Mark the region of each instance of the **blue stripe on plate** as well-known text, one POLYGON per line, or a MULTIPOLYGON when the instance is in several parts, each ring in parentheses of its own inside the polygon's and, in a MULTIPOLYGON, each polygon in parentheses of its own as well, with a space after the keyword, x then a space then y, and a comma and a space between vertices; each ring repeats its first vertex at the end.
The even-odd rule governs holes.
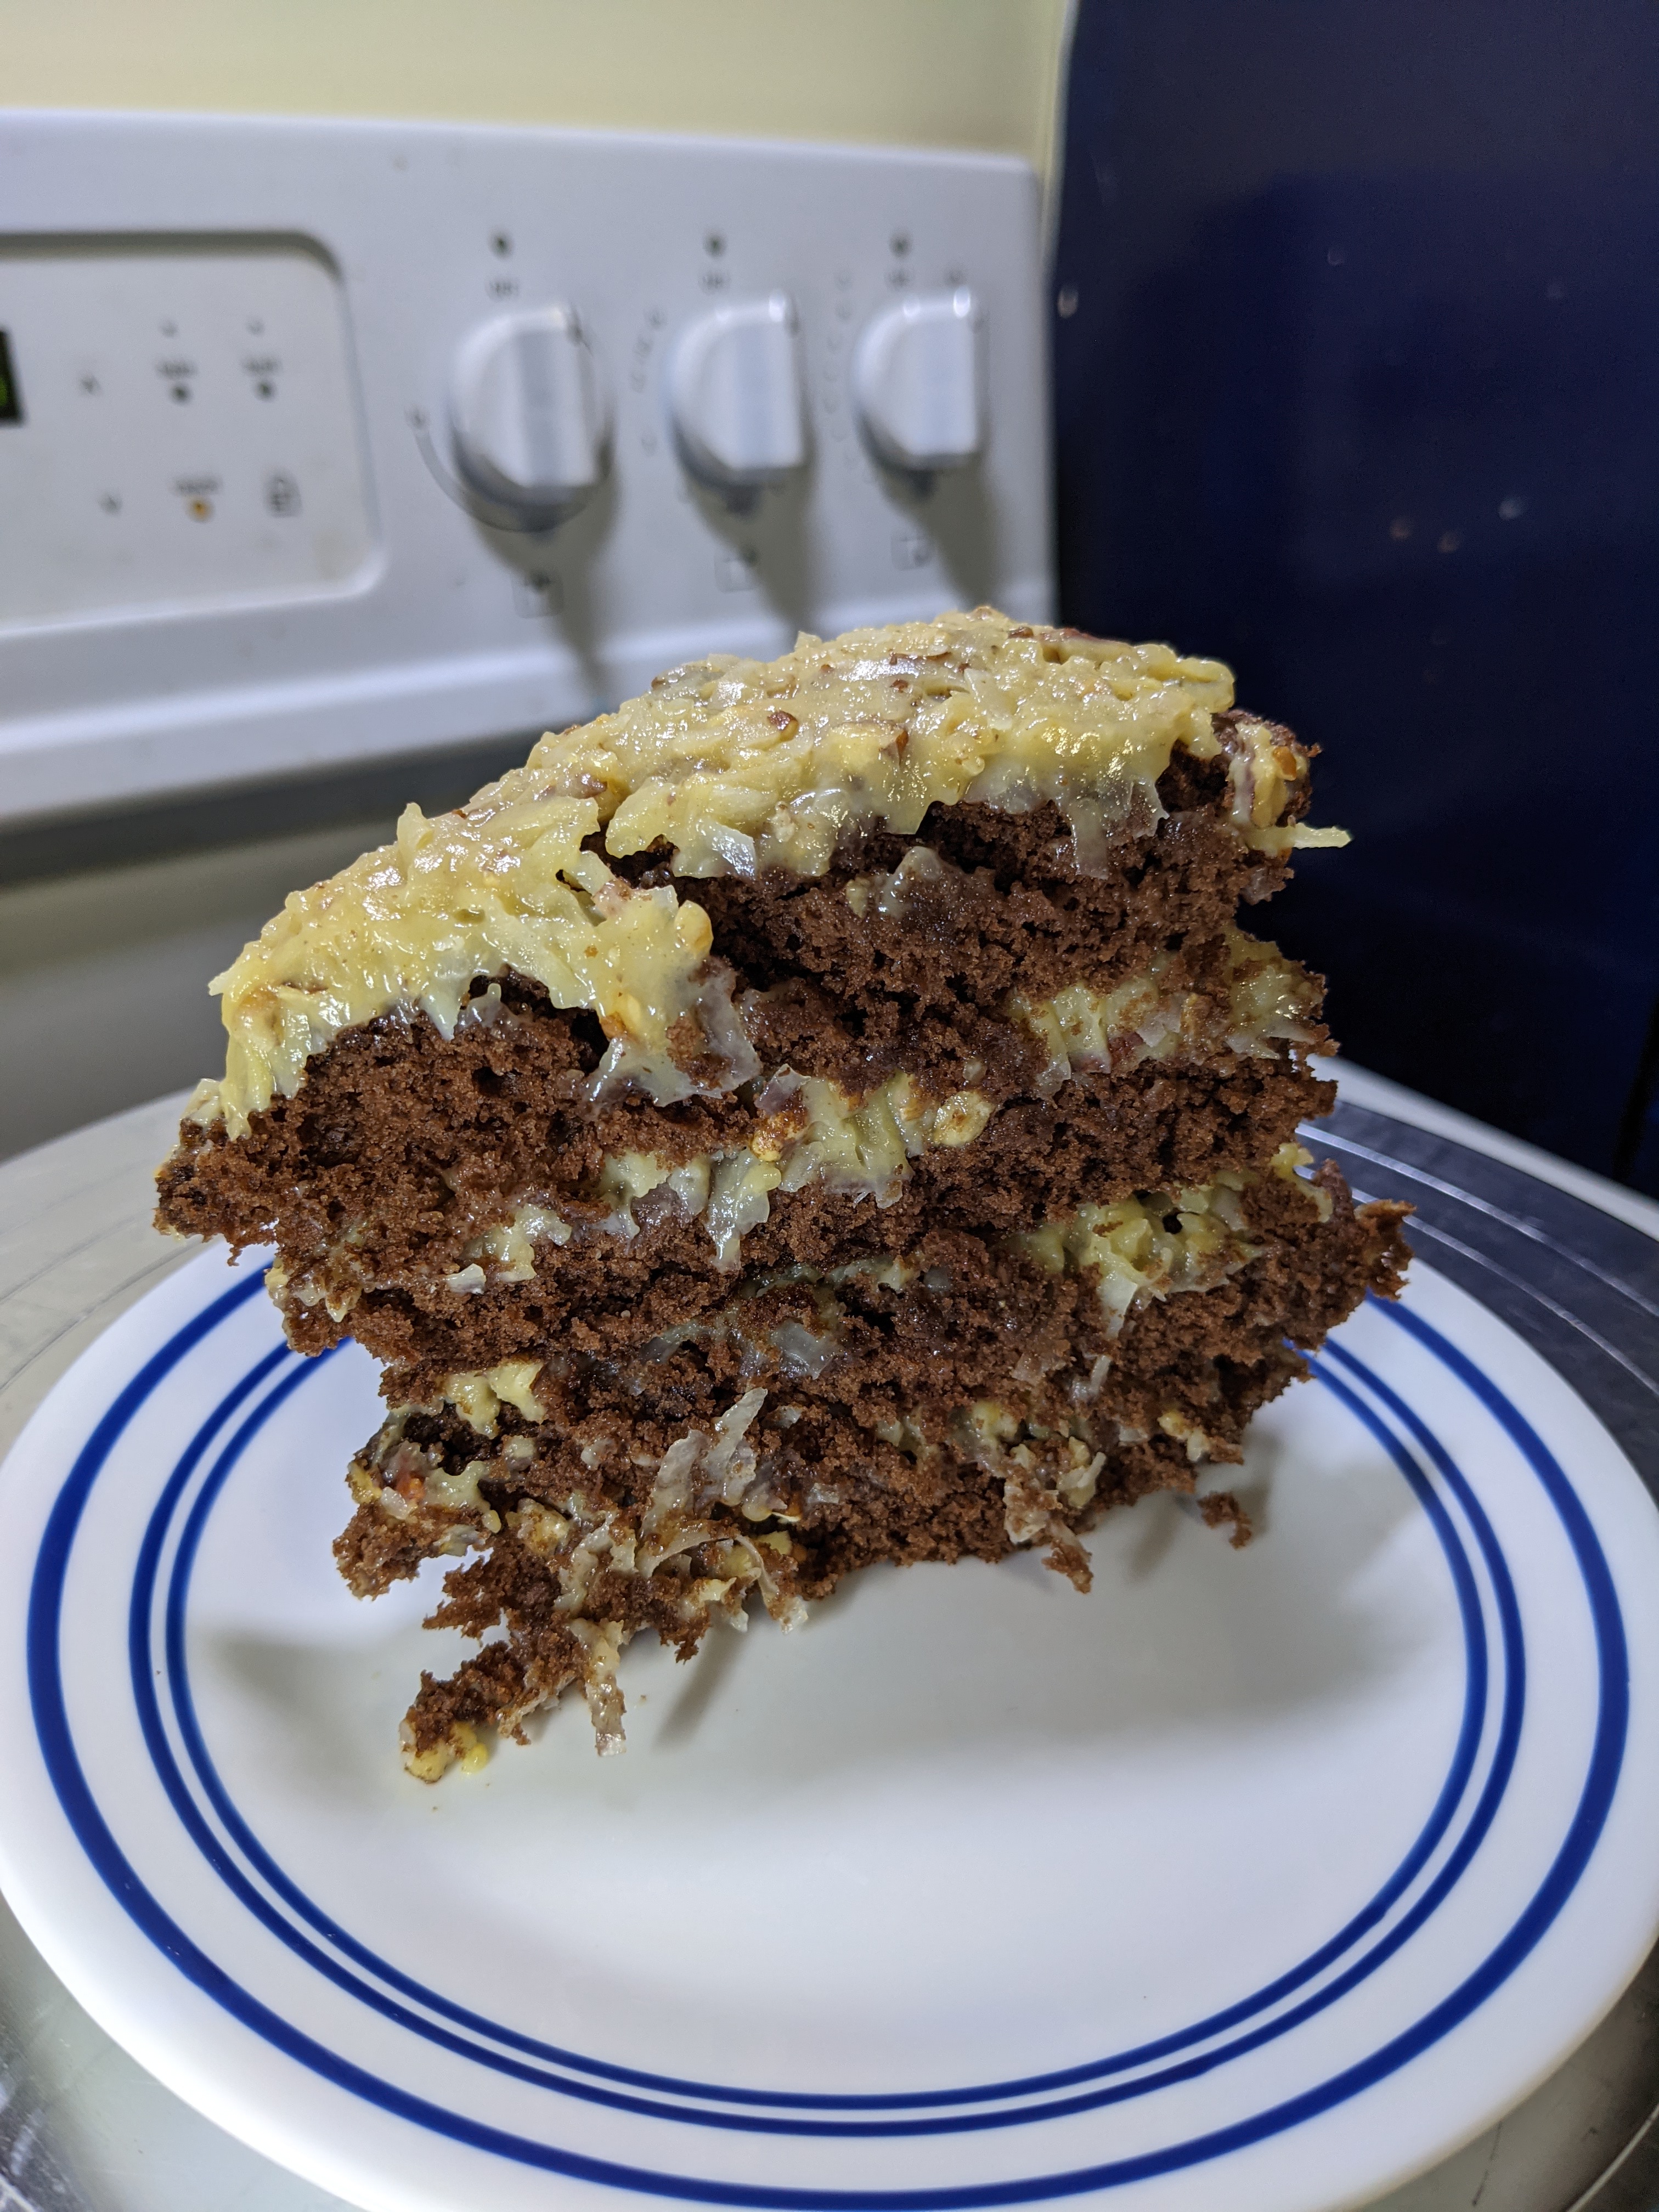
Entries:
POLYGON ((248 1910, 319 1972, 378 2011, 447 2049, 523 2081, 649 2117, 785 2134, 883 2135, 942 2133, 1025 2124, 1137 2096, 1211 2069, 1297 2026, 1377 1969, 1449 1893, 1484 1836, 1506 1784, 1520 1726, 1524 1669, 1519 1619, 1505 1564, 1478 1501, 1443 1449, 1437 1455, 1474 1526, 1495 1581, 1508 1595, 1505 1697, 1494 1766, 1470 1827, 1426 1902, 1342 1978, 1249 2035, 1111 2091, 988 2115, 885 2123, 811 2122, 702 2114, 582 2083, 464 2041, 357 1980, 289 1924, 248 1881, 207 1825, 177 1768, 156 1703, 155 1680, 163 1675, 173 1694, 175 1724, 188 1759, 224 1828, 267 1886, 338 1950, 408 1998, 519 2053, 672 2095, 789 2111, 875 2111, 1002 2102, 1105 2078, 1170 2057, 1260 2014, 1322 1972, 1382 1920, 1433 1854, 1463 1798, 1486 1722, 1489 1671, 1485 1626, 1474 1577, 1447 1509, 1408 1452, 1346 1384, 1328 1375, 1321 1378, 1388 1449, 1431 1520, 1452 1573, 1463 1630, 1467 1662, 1463 1712, 1451 1768, 1428 1821, 1394 1875, 1338 1935, 1262 1990, 1191 2027, 1121 2054, 1042 2075, 957 2089, 863 2096, 763 2091, 696 2082, 614 2066, 526 2037, 448 2001, 380 1959, 315 1905, 258 1843, 216 1773, 201 1733, 190 1687, 185 1632, 190 1581, 205 1524, 247 1441, 306 1371, 299 1368, 242 1425, 198 1490, 179 1542, 166 1595, 166 1670, 157 1668, 149 1634, 166 1523, 185 1486, 182 1475, 169 1480, 147 1534, 131 1613, 133 1690, 151 1755, 176 1812, 203 1853, 248 1910))
MULTIPOLYGON (((1560 1911, 1591 1856, 1616 1788, 1628 1723, 1627 1652, 1615 1591, 1592 1526, 1560 1465, 1497 1385, 1427 1322, 1395 1308, 1382 1309, 1469 1389, 1517 1443, 1559 1517, 1581 1573, 1595 1638, 1600 1674, 1596 1728, 1589 1769, 1569 1830, 1552 1866, 1521 1916, 1480 1966, 1424 2017, 1358 2063, 1247 2120, 1127 2160, 994 2184, 908 2191, 829 2191, 741 2184, 645 2169, 579 2154, 489 2126, 410 2094, 330 2051, 271 2011, 210 1959, 161 1907, 125 1859, 93 1799, 72 1744, 58 1666, 63 1585, 68 1559, 92 1486, 114 1443, 156 1383, 258 1285, 252 1277, 207 1307, 161 1349, 120 1393, 77 1456, 49 1518, 32 1583, 27 1632, 30 1694, 39 1741, 61 1805, 90 1862, 135 1923, 197 1986, 262 2038, 325 2078, 392 2114, 471 2147, 574 2179, 688 2201, 781 2208, 779 2212, 938 2212, 1034 2202, 1115 2186, 1199 2165, 1271 2136, 1346 2101, 1421 2055, 1484 2002, 1530 1953, 1560 1911)), ((244 1376, 244 1396, 258 1387, 258 1376, 244 1376)), ((200 1439, 203 1451, 225 1415, 200 1439)))

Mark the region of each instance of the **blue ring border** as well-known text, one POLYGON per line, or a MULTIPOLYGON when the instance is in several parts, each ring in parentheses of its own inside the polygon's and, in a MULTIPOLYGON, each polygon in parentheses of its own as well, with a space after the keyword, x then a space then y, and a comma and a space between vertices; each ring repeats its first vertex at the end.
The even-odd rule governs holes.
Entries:
POLYGON ((1583 1583, 1596 1642, 1599 1673, 1596 1724, 1586 1778, 1562 1845, 1525 1909, 1480 1966, 1417 2023, 1358 2063, 1249 2120, 1130 2159, 1012 2181, 922 2190, 831 2191, 734 2183, 658 2172, 561 2150, 467 2118, 394 2087, 292 2027, 221 1970, 158 1905, 121 1853, 89 1792, 70 1738, 58 1661, 63 1575, 94 1479, 143 1401, 188 1352, 261 1285, 255 1274, 203 1309, 148 1360, 100 1419, 52 1504, 32 1580, 25 1639, 31 1707, 42 1756, 72 1832, 107 1887, 141 1929, 197 1987, 251 2030, 312 2071, 377 2107, 462 2144, 574 2179, 684 2201, 774 2208, 787 2212, 965 2212, 973 2208, 1048 2201, 1190 2167, 1279 2133, 1362 2092, 1431 2047, 1484 2002, 1534 1949, 1561 1911, 1588 1865, 1615 1792, 1629 1727, 1628 1649, 1613 1581, 1593 1527, 1563 1469, 1516 1407, 1462 1352, 1419 1316, 1395 1306, 1382 1310, 1442 1363, 1492 1413, 1532 1468, 1562 1524, 1583 1583))
MULTIPOLYGON (((955 2133, 1030 2123, 1139 2096, 1219 2066, 1290 2031, 1346 1994, 1412 1938, 1455 1887, 1482 1842, 1506 1787, 1522 1725, 1525 1647, 1511 1578, 1490 1522, 1460 1469, 1419 1422, 1431 1460, 1461 1505, 1485 1558, 1504 1644, 1504 1684, 1490 1772, 1464 1834, 1427 1890, 1373 1950, 1292 2009, 1230 2044, 1110 2092, 962 2119, 828 2123, 703 2114, 576 2081, 468 2043, 362 1984, 281 1917, 213 1835, 178 1771, 153 1684, 161 1674, 174 1692, 174 1724, 207 1800, 243 1856, 274 1892, 337 1950, 388 1985, 451 2021, 530 2057, 672 2095, 778 2111, 901 2111, 1005 2101, 1121 2074, 1206 2040, 1265 2010, 1323 1971, 1379 1923, 1427 1863, 1463 1804, 1491 1709, 1485 1623, 1477 1586, 1443 1502, 1397 1438, 1340 1379, 1315 1367, 1322 1380, 1388 1450, 1437 1532, 1457 1595, 1468 1662, 1463 1710, 1450 1770, 1423 1828, 1393 1875, 1336 1935, 1266 1988, 1184 2030, 1108 2058, 1037 2076, 954 2090, 866 2096, 745 2090, 659 2075, 593 2060, 502 2027, 435 1994, 380 1959, 324 1914, 260 1846, 218 1778, 197 1723, 189 1683, 184 1622, 197 1546, 216 1498, 251 1437, 317 1366, 296 1361, 223 1446, 191 1506, 173 1560, 165 1607, 167 1668, 156 1668, 151 1637, 155 1580, 168 1526, 206 1447, 250 1392, 239 1382, 198 1432, 164 1485, 142 1545, 129 1618, 131 1679, 148 1750, 181 1825, 244 1908, 319 1972, 399 2025, 458 2055, 538 2086, 654 2118, 772 2133, 856 2136, 955 2133)), ((253 1370, 261 1378, 281 1367, 280 1350, 253 1370)), ((1352 1360, 1357 1376, 1379 1394, 1387 1387, 1352 1360)))

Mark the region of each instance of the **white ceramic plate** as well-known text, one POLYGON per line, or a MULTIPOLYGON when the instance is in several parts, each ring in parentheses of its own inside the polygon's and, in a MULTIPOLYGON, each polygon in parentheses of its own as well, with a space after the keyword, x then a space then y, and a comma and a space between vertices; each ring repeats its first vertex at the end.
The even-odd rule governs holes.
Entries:
POLYGON ((421 1631, 430 1582, 362 1606, 335 1578, 328 1547, 348 1510, 340 1471, 379 1417, 370 1363, 354 1349, 309 1364, 288 1353, 256 1274, 209 1255, 130 1311, 52 1393, 0 1473, 0 1708, 13 1717, 0 1813, 0 1882, 27 1930, 86 2008, 171 2087, 257 2148, 363 2207, 503 2212, 624 2193, 805 2212, 946 2212, 1092 2194, 1121 2211, 1314 2212, 1365 2200, 1474 2135, 1548 2073, 1617 1998, 1659 1926, 1659 1512, 1592 1411, 1514 1333, 1419 1260, 1403 1310, 1366 1306, 1256 1428, 1240 1482, 1262 1534, 1241 1554, 1170 1497, 1114 1517, 1092 1538, 1097 1588, 1085 1599, 1035 1561, 866 1573, 795 1634, 715 1632, 689 1669, 641 1645, 628 1655, 629 1753, 599 1762, 581 1707, 562 1707, 534 1744, 428 1790, 402 1772, 394 1732, 421 1666, 453 1666, 461 1639, 421 1631))

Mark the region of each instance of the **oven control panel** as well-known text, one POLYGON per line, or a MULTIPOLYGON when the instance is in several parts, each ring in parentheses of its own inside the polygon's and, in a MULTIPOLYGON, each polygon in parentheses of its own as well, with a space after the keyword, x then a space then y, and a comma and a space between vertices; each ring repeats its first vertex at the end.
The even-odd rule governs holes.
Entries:
POLYGON ((352 588, 374 562, 376 545, 339 283, 326 260, 301 246, 201 240, 190 246, 62 240, 33 251, 0 251, 0 292, 11 372, 13 416, 0 441, 0 507, 11 520, 0 535, 0 629, 94 615, 280 602, 352 588))
POLYGON ((771 655, 795 637, 989 600, 1030 619, 1051 611, 1049 468, 1037 187, 1021 164, 994 158, 410 124, 18 114, 5 118, 6 192, 0 207, 0 818, 15 820, 556 726, 611 705, 667 665, 712 649, 771 655))

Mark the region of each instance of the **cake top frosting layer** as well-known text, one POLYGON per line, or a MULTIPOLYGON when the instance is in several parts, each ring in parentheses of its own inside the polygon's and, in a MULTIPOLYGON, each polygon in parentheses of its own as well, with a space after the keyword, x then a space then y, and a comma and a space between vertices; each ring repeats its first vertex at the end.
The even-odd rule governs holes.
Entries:
POLYGON ((1022 623, 983 609, 922 622, 850 632, 829 642, 805 634, 791 653, 767 664, 719 654, 660 677, 647 693, 587 726, 542 738, 522 774, 565 794, 595 797, 606 825, 606 848, 619 856, 669 844, 677 875, 700 877, 781 867, 810 877, 824 872, 847 830, 873 822, 900 834, 915 833, 931 804, 971 800, 1020 809, 1049 799, 1060 805, 1083 840, 1158 813, 1155 787, 1176 745, 1212 750, 1212 716, 1232 704, 1231 675, 1219 662, 1181 658, 1165 645, 1132 646, 1022 623))
POLYGON ((702 908, 669 887, 632 889, 603 860, 664 848, 680 878, 777 870, 821 876, 848 836, 867 828, 915 834, 932 805, 978 802, 1018 812, 1052 800, 1071 824, 1083 868, 1102 866, 1116 836, 1150 831, 1163 812, 1156 787, 1177 746, 1204 760, 1228 757, 1231 818, 1243 842, 1267 853, 1341 836, 1281 823, 1307 757, 1270 725, 1234 718, 1221 738, 1212 719, 1232 704, 1232 678, 1222 664, 1024 623, 983 609, 820 640, 803 634, 791 653, 767 664, 721 654, 673 671, 612 714, 540 740, 526 762, 455 812, 429 820, 411 805, 392 842, 289 900, 227 972, 214 980, 229 1037, 225 1079, 200 1086, 191 1111, 242 1134, 251 1115, 298 1088, 307 1059, 345 1030, 394 1011, 425 1012, 446 1036, 465 1018, 473 978, 513 971, 544 985, 556 1006, 592 1010, 611 1039, 595 1089, 634 1080, 659 1103, 735 1085, 757 1072, 702 908))

